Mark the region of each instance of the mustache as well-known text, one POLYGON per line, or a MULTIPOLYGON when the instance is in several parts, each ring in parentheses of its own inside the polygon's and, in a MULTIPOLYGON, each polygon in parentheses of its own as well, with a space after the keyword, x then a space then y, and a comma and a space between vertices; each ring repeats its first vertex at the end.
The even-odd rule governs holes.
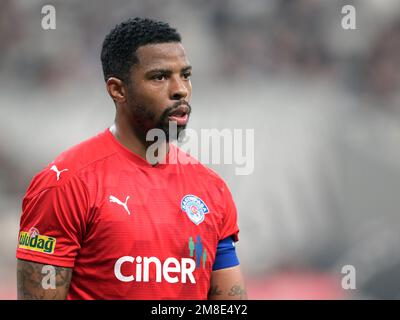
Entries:
POLYGON ((189 108, 188 113, 189 116, 192 110, 192 108, 191 106, 187 101, 183 100, 179 100, 170 106, 165 109, 161 117, 163 119, 167 118, 169 114, 175 110, 176 109, 183 105, 185 105, 189 108))
POLYGON ((181 100, 176 102, 171 106, 166 108, 168 109, 166 110, 170 110, 168 111, 170 112, 182 105, 184 105, 188 106, 189 110, 189 114, 191 110, 191 106, 187 101, 183 100, 181 100))

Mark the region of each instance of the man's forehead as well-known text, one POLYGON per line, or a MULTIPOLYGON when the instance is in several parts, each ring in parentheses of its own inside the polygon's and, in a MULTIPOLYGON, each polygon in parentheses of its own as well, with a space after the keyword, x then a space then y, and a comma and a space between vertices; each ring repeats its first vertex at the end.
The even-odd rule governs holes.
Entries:
POLYGON ((138 66, 146 68, 157 67, 167 64, 173 63, 174 64, 178 63, 184 66, 188 65, 189 63, 187 59, 185 50, 181 43, 177 42, 168 42, 170 43, 151 44, 145 45, 138 48, 136 52, 137 57, 139 61, 138 66))

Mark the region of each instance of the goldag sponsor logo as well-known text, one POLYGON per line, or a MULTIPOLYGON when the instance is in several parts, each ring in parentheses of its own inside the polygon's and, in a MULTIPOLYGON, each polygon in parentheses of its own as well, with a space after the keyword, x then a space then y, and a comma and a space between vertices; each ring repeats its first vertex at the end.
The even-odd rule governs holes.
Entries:
POLYGON ((192 258, 182 258, 179 260, 173 257, 168 257, 163 263, 156 257, 143 257, 139 256, 135 257, 129 256, 123 256, 117 260, 114 266, 114 273, 117 279, 123 282, 147 282, 151 281, 160 282, 165 281, 169 283, 185 283, 189 282, 195 284, 196 282, 193 272, 195 271, 196 263, 192 258), (123 267, 124 272, 121 271, 123 267), (154 270, 155 272, 155 278, 154 275, 154 270))

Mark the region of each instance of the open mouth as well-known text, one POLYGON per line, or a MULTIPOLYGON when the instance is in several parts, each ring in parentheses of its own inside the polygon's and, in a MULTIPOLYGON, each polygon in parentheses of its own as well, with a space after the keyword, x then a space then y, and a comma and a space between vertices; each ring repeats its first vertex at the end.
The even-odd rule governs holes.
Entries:
POLYGON ((189 107, 186 105, 183 104, 176 108, 168 114, 169 121, 176 121, 178 126, 184 125, 188 122, 189 114, 189 107))

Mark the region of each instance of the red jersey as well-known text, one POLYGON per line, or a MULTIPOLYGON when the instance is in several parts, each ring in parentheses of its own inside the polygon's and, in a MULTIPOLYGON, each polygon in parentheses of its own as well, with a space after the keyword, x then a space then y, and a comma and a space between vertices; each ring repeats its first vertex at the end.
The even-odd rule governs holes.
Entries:
POLYGON ((68 299, 206 299, 210 284, 210 279, 218 241, 231 235, 238 241, 237 212, 230 192, 223 180, 215 173, 199 163, 193 163, 193 159, 171 143, 166 163, 153 166, 120 144, 108 129, 98 135, 81 143, 58 156, 51 164, 34 177, 23 200, 17 258, 44 264, 73 268, 73 272, 68 299), (172 161, 178 157, 187 161, 172 161))

